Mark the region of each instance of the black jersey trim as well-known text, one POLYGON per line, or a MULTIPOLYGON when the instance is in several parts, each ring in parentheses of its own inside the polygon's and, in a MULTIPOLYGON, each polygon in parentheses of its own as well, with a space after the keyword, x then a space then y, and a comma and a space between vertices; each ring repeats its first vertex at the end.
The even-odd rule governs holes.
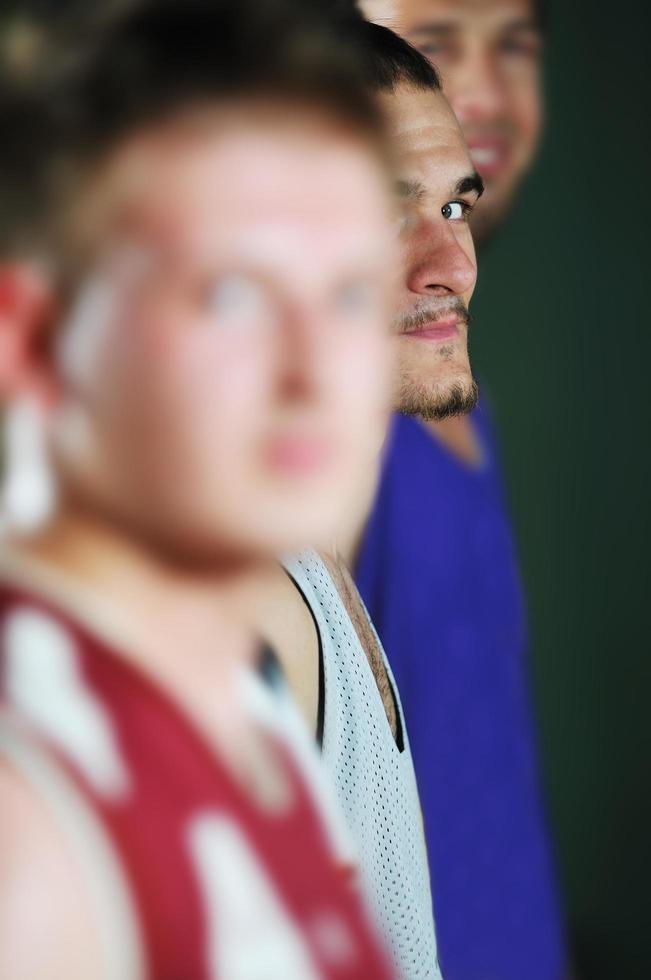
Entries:
POLYGON ((325 683, 324 660, 323 648, 320 629, 315 615, 311 605, 305 593, 293 575, 285 568, 284 569, 286 574, 300 595, 310 614, 316 632, 318 644, 318 700, 316 734, 316 740, 320 749, 323 745, 325 713, 325 683))

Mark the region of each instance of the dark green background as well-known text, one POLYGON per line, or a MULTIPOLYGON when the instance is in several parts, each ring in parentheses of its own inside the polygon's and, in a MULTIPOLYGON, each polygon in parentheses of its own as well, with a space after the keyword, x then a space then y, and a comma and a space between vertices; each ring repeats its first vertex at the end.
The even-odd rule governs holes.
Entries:
POLYGON ((648 570, 650 485, 649 458, 651 319, 648 313, 651 156, 648 76, 651 71, 649 19, 645 3, 561 0, 551 4, 547 60, 547 128, 540 160, 505 231, 481 253, 472 349, 475 366, 498 418, 527 594, 533 640, 532 671, 546 786, 577 974, 585 980, 651 978, 651 751, 650 591, 648 570))

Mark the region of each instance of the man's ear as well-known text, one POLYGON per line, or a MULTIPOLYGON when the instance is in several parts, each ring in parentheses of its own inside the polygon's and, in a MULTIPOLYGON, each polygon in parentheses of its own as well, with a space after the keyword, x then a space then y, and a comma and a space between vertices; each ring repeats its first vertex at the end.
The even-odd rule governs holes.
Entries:
POLYGON ((0 264, 0 402, 7 402, 21 396, 37 399, 41 403, 50 403, 56 394, 56 385, 48 357, 54 309, 53 296, 46 275, 34 267, 24 264, 0 264))

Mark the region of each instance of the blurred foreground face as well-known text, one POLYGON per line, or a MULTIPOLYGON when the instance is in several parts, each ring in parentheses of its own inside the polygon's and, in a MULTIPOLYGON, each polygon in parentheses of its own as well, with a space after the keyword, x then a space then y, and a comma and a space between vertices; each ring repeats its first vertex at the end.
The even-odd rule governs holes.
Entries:
POLYGON ((388 399, 388 286, 392 265, 389 202, 384 173, 361 142, 317 120, 286 121, 288 113, 233 112, 180 121, 138 135, 120 146, 80 198, 72 226, 90 260, 60 338, 58 374, 62 391, 55 418, 56 450, 65 488, 78 499, 91 502, 176 553, 210 560, 214 552, 265 552, 320 542, 332 532, 373 450, 370 433, 379 431, 388 399))
POLYGON ((468 353, 468 307, 476 282, 476 259, 468 220, 481 185, 468 154, 459 126, 444 96, 438 91, 417 91, 407 85, 399 85, 394 93, 381 96, 389 116, 398 156, 399 192, 405 208, 401 238, 404 264, 402 289, 394 329, 400 386, 398 409, 404 412, 434 419, 469 410, 476 400, 476 389, 471 372, 468 353))
POLYGON ((521 180, 531 165, 538 143, 542 121, 541 60, 541 38, 532 0, 362 0, 362 7, 368 17, 395 29, 436 64, 441 73, 444 90, 462 127, 474 164, 485 180, 486 192, 473 217, 473 230, 477 241, 485 240, 507 215, 521 180))

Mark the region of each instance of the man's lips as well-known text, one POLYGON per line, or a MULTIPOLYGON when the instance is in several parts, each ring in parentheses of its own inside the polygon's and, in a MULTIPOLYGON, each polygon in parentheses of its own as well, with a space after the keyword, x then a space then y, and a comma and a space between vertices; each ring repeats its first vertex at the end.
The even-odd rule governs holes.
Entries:
POLYGON ((459 333, 459 317, 455 315, 443 319, 430 321, 417 328, 406 331, 402 335, 413 339, 443 341, 454 339, 458 337, 459 333))
POLYGON ((299 436, 287 436, 274 440, 268 448, 267 459, 272 468, 287 475, 302 476, 310 475, 319 471, 330 463, 333 455, 333 448, 329 440, 299 436))
POLYGON ((510 158, 509 146, 505 141, 495 138, 467 138, 468 147, 472 161, 480 174, 485 177, 498 176, 508 169, 510 158))

